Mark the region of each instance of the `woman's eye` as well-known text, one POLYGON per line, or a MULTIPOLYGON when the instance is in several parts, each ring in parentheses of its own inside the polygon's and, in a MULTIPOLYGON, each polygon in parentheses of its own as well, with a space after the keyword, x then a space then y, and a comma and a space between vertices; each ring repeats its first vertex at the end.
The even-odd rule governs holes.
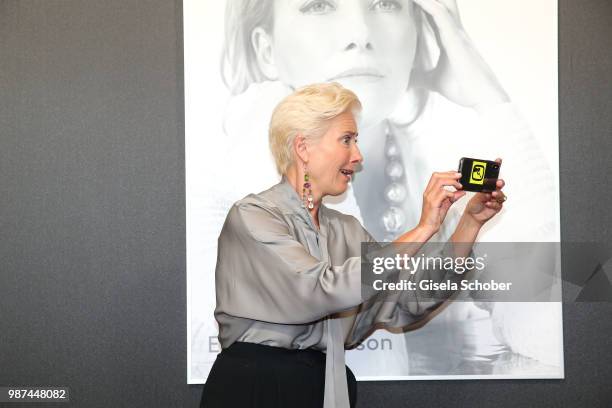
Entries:
POLYGON ((347 135, 343 139, 343 143, 347 145, 350 145, 352 137, 347 135))
POLYGON ((327 1, 323 1, 317 0, 319 1, 313 1, 303 6, 300 10, 302 13, 319 14, 328 13, 326 12, 334 11, 335 7, 331 3, 327 1))
POLYGON ((392 0, 381 0, 373 3, 370 8, 373 10, 378 10, 386 12, 401 10, 401 6, 398 1, 392 0))

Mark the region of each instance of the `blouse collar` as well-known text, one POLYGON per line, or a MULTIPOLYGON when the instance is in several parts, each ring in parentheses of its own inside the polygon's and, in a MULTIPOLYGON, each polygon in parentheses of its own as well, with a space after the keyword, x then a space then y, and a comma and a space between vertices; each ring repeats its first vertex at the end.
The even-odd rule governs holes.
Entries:
POLYGON ((305 211, 302 201, 298 194, 285 176, 283 175, 281 180, 273 189, 279 193, 279 204, 281 204, 283 212, 294 213, 301 213, 305 211))
MULTIPOLYGON (((316 231, 312 217, 309 212, 304 206, 301 198, 287 179, 286 176, 282 176, 281 181, 272 189, 278 192, 278 204, 283 212, 283 213, 296 214, 305 217, 316 231)), ((321 202, 318 213, 319 219, 319 224, 321 227, 326 217, 326 208, 321 202)))

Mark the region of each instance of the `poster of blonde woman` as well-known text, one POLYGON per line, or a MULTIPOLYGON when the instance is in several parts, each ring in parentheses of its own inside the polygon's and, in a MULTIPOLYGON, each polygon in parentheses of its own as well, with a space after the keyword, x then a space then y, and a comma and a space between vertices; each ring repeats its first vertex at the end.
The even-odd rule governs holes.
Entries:
MULTIPOLYGON (((526 1, 477 0, 184 0, 185 140, 186 174, 188 383, 204 383, 220 348, 214 316, 217 239, 231 204, 248 194, 263 191, 280 180, 268 146, 268 127, 273 108, 284 97, 300 86, 321 82, 337 82, 357 93, 363 107, 359 119, 359 147, 364 159, 344 195, 329 198, 324 205, 356 217, 377 241, 390 241, 416 225, 420 217, 423 192, 433 171, 457 170, 460 158, 503 159, 501 171, 508 199, 498 217, 484 227, 477 239, 481 242, 528 243, 559 242, 558 133, 557 124, 557 0, 526 1)), ((346 361, 359 380, 490 378, 563 378, 562 319, 560 297, 551 295, 549 301, 484 302, 476 297, 454 303, 421 328, 403 333, 378 330, 359 346, 346 352, 346 361)), ((468 200, 461 201, 452 207, 434 240, 447 241, 468 200)))

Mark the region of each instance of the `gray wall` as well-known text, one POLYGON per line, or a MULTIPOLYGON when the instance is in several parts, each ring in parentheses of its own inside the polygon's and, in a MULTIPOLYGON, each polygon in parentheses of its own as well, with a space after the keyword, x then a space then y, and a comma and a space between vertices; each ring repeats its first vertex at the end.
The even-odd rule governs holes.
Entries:
MULTIPOLYGON (((184 144, 181 1, 0 0, 0 385, 65 385, 71 387, 74 407, 196 407, 202 386, 186 386, 184 144)), ((560 0, 560 139, 562 239, 611 242, 610 187, 612 135, 612 3, 607 0, 560 0)), ((360 407, 438 406, 459 407, 595 407, 612 405, 612 359, 608 345, 612 332, 612 304, 565 304, 564 317, 566 380, 459 381, 359 383, 360 407)))

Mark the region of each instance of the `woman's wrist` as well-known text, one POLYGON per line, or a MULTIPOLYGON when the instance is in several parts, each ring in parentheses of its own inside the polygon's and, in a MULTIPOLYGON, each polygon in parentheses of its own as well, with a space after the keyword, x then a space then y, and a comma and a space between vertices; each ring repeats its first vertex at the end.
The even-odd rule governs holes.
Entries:
POLYGON ((474 242, 483 225, 484 224, 476 220, 468 214, 464 213, 460 219, 453 235, 452 240, 456 242, 474 242))
POLYGON ((396 239, 394 242, 399 243, 424 243, 428 241, 438 230, 432 227, 419 224, 413 229, 405 233, 396 239))
POLYGON ((433 235, 437 233, 439 229, 432 226, 419 224, 413 230, 414 236, 418 239, 414 239, 414 242, 427 242, 433 235))

